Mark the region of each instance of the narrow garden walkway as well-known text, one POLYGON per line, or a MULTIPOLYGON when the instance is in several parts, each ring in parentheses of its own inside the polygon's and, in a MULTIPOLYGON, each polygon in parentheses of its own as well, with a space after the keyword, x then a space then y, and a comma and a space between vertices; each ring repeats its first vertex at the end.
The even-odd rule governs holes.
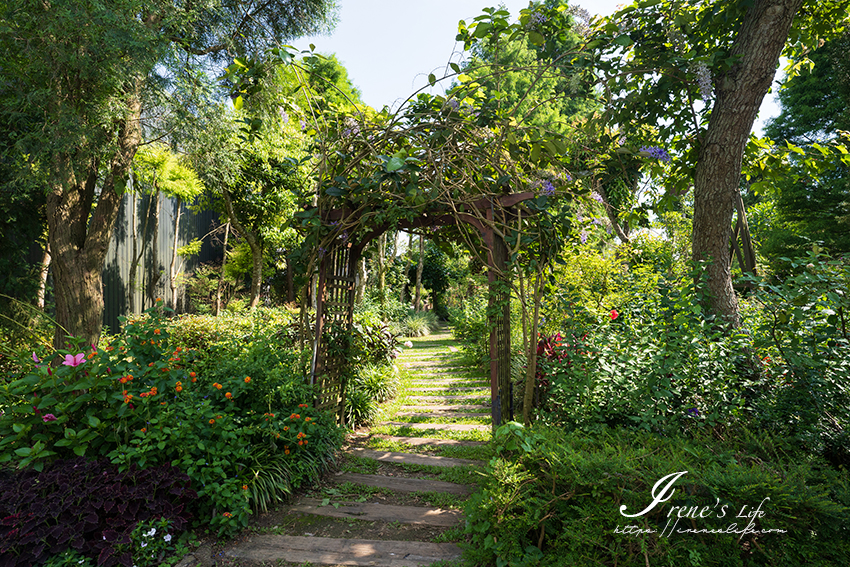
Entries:
POLYGON ((459 559, 461 553, 455 542, 463 539, 463 504, 480 476, 476 473, 491 454, 487 443, 491 436, 488 383, 484 375, 463 365, 461 355, 448 331, 413 340, 413 349, 406 349, 397 361, 403 375, 400 395, 385 406, 377 423, 369 429, 355 432, 348 440, 342 465, 331 482, 272 514, 259 518, 257 533, 223 553, 228 565, 322 565, 392 567, 426 566, 436 562, 446 566, 459 559))

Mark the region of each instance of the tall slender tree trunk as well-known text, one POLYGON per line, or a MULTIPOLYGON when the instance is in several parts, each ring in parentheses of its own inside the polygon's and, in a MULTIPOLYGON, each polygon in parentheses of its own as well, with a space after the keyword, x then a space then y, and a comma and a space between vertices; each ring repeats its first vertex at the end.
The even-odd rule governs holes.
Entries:
POLYGON ((384 231, 378 238, 377 244, 378 250, 378 283, 379 299, 382 306, 385 300, 386 274, 386 234, 384 231))
POLYGON ((796 13, 802 6, 803 0, 756 0, 746 13, 730 54, 735 63, 725 74, 716 78, 716 97, 706 133, 700 147, 694 182, 693 257, 695 261, 711 261, 706 268, 713 312, 734 326, 740 323, 737 297, 732 286, 730 243, 732 232, 731 220, 734 209, 734 197, 740 183, 742 160, 745 146, 762 101, 773 81, 778 60, 796 13))
POLYGON ((222 289, 225 278, 225 269, 227 258, 227 247, 230 228, 230 223, 228 222, 225 226, 225 234, 223 246, 224 251, 223 256, 220 276, 216 292, 216 304, 215 316, 219 316, 221 309, 221 297, 222 289))
POLYGON ((179 229, 182 207, 182 200, 178 196, 176 204, 177 210, 174 222, 174 232, 171 258, 169 274, 170 276, 171 302, 171 306, 176 312, 177 308, 177 284, 176 280, 177 276, 177 272, 176 268, 178 243, 179 229))
POLYGON ((366 257, 361 255, 361 256, 357 262, 357 283, 355 291, 355 302, 359 304, 364 300, 368 276, 366 265, 366 257))
POLYGON ((46 288, 50 265, 51 261, 51 257, 49 244, 45 244, 45 248, 40 266, 39 281, 39 288, 37 294, 37 305, 42 311, 45 307, 46 288))
POLYGON ((252 269, 251 298, 249 306, 250 310, 256 308, 259 303, 262 278, 263 252, 261 244, 256 234, 246 230, 238 220, 228 191, 223 189, 222 192, 226 210, 231 223, 236 231, 246 240, 252 253, 252 269))
POLYGON ((531 411, 533 403, 534 391, 536 384, 537 362, 537 350, 539 319, 539 313, 541 301, 541 294, 543 286, 543 274, 537 272, 535 281, 533 283, 533 294, 534 308, 531 326, 530 339, 527 354, 527 374, 526 378, 523 402, 523 421, 526 426, 531 425, 531 411))
POLYGON ((286 271, 287 303, 293 304, 296 300, 294 284, 294 272, 293 274, 294 267, 291 260, 291 254, 285 255, 286 271))
POLYGON ((142 298, 142 311, 155 304, 157 286, 161 278, 161 273, 159 269, 159 250, 158 246, 159 224, 161 214, 162 194, 156 189, 152 196, 154 207, 153 223, 151 243, 151 252, 146 272, 142 279, 145 281, 142 298))
POLYGON ((422 279, 422 275, 424 264, 424 238, 420 234, 419 241, 419 256, 416 273, 416 284, 415 291, 414 310, 418 312, 421 310, 421 299, 422 279))

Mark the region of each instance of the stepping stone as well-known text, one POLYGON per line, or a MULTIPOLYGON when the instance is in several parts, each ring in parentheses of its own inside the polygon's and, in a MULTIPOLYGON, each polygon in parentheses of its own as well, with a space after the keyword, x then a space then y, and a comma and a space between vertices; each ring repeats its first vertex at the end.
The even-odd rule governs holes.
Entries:
POLYGON ((424 455, 420 455, 396 452, 380 451, 358 448, 354 448, 347 451, 350 454, 383 462, 401 464, 408 464, 425 465, 443 467, 466 466, 474 465, 479 466, 484 463, 478 460, 454 458, 424 455))
POLYGON ((468 486, 454 483, 425 479, 394 477, 353 473, 343 473, 332 477, 334 482, 340 484, 349 482, 360 485, 388 489, 399 492, 432 492, 449 493, 463 496, 468 495, 472 492, 472 488, 468 486))
POLYGON ((451 543, 432 543, 409 541, 394 541, 309 537, 274 535, 255 535, 227 552, 225 556, 238 559, 245 559, 257 562, 275 562, 282 560, 299 564, 307 563, 332 565, 390 567, 415 567, 426 566, 437 561, 452 561, 460 558, 462 553, 459 547, 451 543))
POLYGON ((448 439, 442 439, 419 437, 410 437, 382 435, 378 434, 376 437, 403 444, 414 446, 477 446, 486 445, 488 442, 480 441, 475 441, 448 439))
POLYGON ((418 387, 410 388, 409 390, 414 392, 429 391, 445 389, 449 389, 455 391, 472 391, 481 390, 486 387, 480 386, 447 386, 443 388, 433 386, 431 387, 418 387))
POLYGON ((397 413, 396 416, 422 418, 441 418, 445 417, 464 418, 490 418, 490 413, 466 413, 444 412, 425 413, 403 412, 401 413, 397 413))
POLYGON ((400 407, 401 410, 414 411, 421 411, 443 413, 449 413, 455 411, 462 411, 485 410, 487 413, 480 414, 483 415, 489 416, 490 407, 482 405, 406 405, 400 407))
POLYGON ((387 425, 399 427, 408 427, 414 429, 426 429, 460 431, 468 431, 477 430, 488 431, 492 429, 491 425, 477 424, 434 423, 420 423, 398 422, 382 422, 381 425, 387 425))
POLYGON ((397 522, 409 524, 449 527, 457 525, 463 517, 463 512, 459 510, 448 510, 432 507, 410 506, 402 506, 373 503, 340 503, 338 508, 331 504, 323 506, 320 499, 302 498, 299 503, 288 507, 291 511, 331 517, 363 520, 368 521, 397 522))
POLYGON ((446 395, 444 396, 410 396, 409 399, 413 401, 422 402, 438 402, 442 400, 452 401, 461 400, 469 400, 486 398, 489 396, 483 395, 446 395))
POLYGON ((447 378, 445 379, 417 380, 412 381, 411 384, 420 385, 433 385, 466 383, 473 382, 471 383, 481 382, 481 387, 488 388, 490 383, 483 383, 480 379, 474 378, 447 378))

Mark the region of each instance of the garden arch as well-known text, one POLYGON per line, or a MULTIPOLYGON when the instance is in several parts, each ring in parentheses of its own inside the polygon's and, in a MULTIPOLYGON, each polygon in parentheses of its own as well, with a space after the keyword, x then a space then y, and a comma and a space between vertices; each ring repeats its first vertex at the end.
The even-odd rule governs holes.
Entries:
MULTIPOLYGON (((494 222, 504 221, 519 214, 517 207, 521 202, 535 197, 535 193, 525 192, 481 199, 473 202, 476 214, 458 211, 434 210, 414 220, 399 220, 393 227, 386 223, 366 233, 356 242, 349 239, 335 241, 332 247, 324 252, 319 263, 316 303, 316 318, 311 369, 311 384, 318 385, 317 408, 335 411, 340 424, 344 419, 345 404, 344 387, 344 371, 347 363, 346 350, 352 330, 357 264, 366 245, 391 228, 418 230, 465 223, 477 229, 487 251, 490 325, 489 349, 490 361, 491 413, 493 428, 513 418, 512 387, 510 379, 511 367, 510 293, 507 278, 508 251, 504 241, 493 227, 494 222)), ((333 209, 320 212, 323 223, 337 223, 351 217, 354 213, 347 209, 333 209)))

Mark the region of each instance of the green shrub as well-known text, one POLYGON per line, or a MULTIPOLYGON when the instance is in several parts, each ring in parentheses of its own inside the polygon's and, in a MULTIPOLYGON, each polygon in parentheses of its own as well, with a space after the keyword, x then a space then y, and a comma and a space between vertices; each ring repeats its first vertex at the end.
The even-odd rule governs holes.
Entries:
POLYGON ((760 311, 753 330, 764 381, 754 405, 759 409, 754 416, 759 426, 793 440, 804 450, 826 455, 836 464, 850 465, 850 338, 847 329, 850 317, 850 262, 830 259, 815 249, 805 257, 793 260, 785 258, 793 273, 783 281, 771 282, 756 278, 751 280, 756 289, 751 299, 760 311))
POLYGON ((349 426, 354 427, 372 423, 379 412, 379 405, 395 396, 398 389, 398 379, 397 368, 393 365, 384 364, 382 365, 368 364, 359 368, 355 376, 346 383, 346 422, 349 426))
POLYGON ((436 314, 431 311, 421 311, 419 312, 410 312, 397 324, 396 329, 399 334, 406 337, 417 337, 430 335, 431 332, 439 328, 439 322, 436 314))
POLYGON ((496 431, 495 442, 499 457, 491 460, 483 489, 473 494, 466 507, 468 536, 467 557, 476 564, 508 566, 548 566, 599 565, 603 566, 696 565, 701 567, 839 565, 850 555, 850 478, 847 471, 836 471, 817 459, 786 452, 768 437, 737 431, 737 441, 720 441, 707 437, 689 441, 630 430, 598 429, 593 435, 542 428, 527 429, 510 422, 496 431), (639 514, 653 501, 652 492, 665 496, 671 494, 656 485, 663 477, 683 471, 671 497, 640 516, 629 518, 622 514, 639 514), (727 530, 732 523, 737 532, 781 530, 785 533, 682 533, 686 529, 727 530), (746 518, 759 506, 762 513, 746 518))
POLYGON ((312 402, 312 391, 290 370, 299 353, 276 349, 274 343, 262 345, 263 333, 255 333, 248 343, 243 334, 216 342, 231 358, 222 357, 218 366, 210 355, 171 346, 164 316, 157 308, 145 316, 127 322, 124 333, 102 350, 77 348, 59 353, 67 361, 54 369, 45 363, 30 361, 28 367, 0 392, 0 462, 39 469, 54 459, 78 455, 90 457, 105 456, 124 470, 133 465, 144 467, 170 463, 187 473, 200 497, 194 510, 199 519, 221 533, 232 533, 246 524, 251 507, 262 507, 258 501, 271 502, 302 483, 315 479, 331 462, 342 437, 331 416, 320 414, 306 405, 312 402), (287 476, 278 475, 281 461, 287 461, 287 476), (258 370, 253 377, 244 370, 258 370))

